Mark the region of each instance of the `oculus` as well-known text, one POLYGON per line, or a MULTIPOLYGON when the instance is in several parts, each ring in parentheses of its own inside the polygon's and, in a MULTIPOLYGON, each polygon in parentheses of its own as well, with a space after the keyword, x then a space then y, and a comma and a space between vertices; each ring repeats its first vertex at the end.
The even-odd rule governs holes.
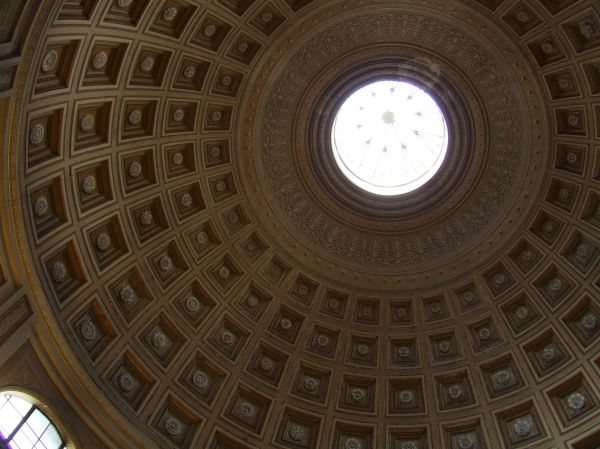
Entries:
POLYGON ((379 80, 361 87, 346 98, 337 111, 331 130, 332 151, 338 167, 353 184, 371 193, 388 196, 403 194, 416 190, 429 181, 441 167, 448 149, 448 128, 442 109, 431 95, 416 85, 401 80, 379 80))

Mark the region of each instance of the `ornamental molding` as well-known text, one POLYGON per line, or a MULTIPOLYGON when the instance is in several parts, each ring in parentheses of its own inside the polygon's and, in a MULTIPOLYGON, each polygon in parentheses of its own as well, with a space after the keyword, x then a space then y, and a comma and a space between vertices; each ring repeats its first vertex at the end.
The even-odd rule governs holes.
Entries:
MULTIPOLYGON (((518 197, 536 194, 540 179, 530 178, 534 183, 526 183, 532 165, 540 166, 544 156, 537 150, 545 135, 539 113, 540 108, 530 96, 534 88, 528 80, 521 83, 526 65, 515 52, 511 53, 504 48, 487 51, 493 36, 485 36, 450 25, 449 21, 422 13, 402 12, 365 13, 360 9, 353 17, 327 27, 283 57, 281 52, 274 52, 279 58, 270 61, 251 89, 264 101, 250 103, 247 113, 261 119, 253 122, 245 120, 244 136, 253 135, 254 165, 246 164, 257 171, 245 179, 257 179, 266 196, 273 199, 273 210, 278 220, 292 225, 283 224, 312 248, 339 263, 341 259, 351 266, 385 267, 406 270, 439 265, 474 248, 488 238, 502 225, 514 230, 516 226, 507 226, 507 216, 523 219, 522 211, 516 214, 518 197), (426 46, 428 52, 439 55, 440 61, 448 62, 463 75, 479 97, 485 99, 483 118, 476 123, 476 133, 489 132, 487 148, 491 149, 483 158, 478 177, 466 189, 469 193, 458 207, 435 219, 407 232, 392 229, 382 232, 368 224, 361 229, 361 217, 346 210, 339 213, 320 202, 313 190, 320 188, 298 169, 294 159, 305 149, 298 147, 306 130, 297 128, 304 121, 299 109, 321 73, 357 49, 383 44, 396 45, 426 46)), ((245 157, 250 158, 246 142, 245 157)), ((258 191, 249 187, 248 192, 258 191)))

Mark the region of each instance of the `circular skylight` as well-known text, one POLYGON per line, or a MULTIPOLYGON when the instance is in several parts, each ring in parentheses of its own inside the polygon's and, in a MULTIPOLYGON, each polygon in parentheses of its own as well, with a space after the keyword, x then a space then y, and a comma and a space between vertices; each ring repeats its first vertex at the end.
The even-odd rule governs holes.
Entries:
POLYGON ((408 82, 392 80, 372 82, 357 90, 346 99, 337 112, 332 129, 332 149, 337 164, 342 172, 352 183, 369 192, 381 195, 396 195, 411 192, 422 186, 435 175, 443 163, 448 148, 448 130, 444 116, 438 104, 427 92, 408 82))

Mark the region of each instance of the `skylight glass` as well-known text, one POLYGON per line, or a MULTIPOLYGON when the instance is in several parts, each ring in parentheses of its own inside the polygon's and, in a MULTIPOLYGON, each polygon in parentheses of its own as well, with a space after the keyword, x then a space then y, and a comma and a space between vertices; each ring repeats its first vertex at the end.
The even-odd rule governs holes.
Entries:
POLYGON ((332 128, 332 148, 337 165, 346 177, 357 186, 369 192, 380 195, 398 195, 416 190, 432 178, 440 168, 446 155, 448 146, 448 129, 443 113, 433 97, 415 85, 403 81, 387 80, 374 82, 359 89, 349 96, 338 110, 332 128))

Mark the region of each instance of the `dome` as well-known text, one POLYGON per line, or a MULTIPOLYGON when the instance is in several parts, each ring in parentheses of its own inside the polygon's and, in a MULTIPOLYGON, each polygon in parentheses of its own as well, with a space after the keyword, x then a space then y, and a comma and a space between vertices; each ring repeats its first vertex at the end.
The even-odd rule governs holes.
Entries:
POLYGON ((207 449, 375 449, 596 448, 600 443, 600 206, 600 10, 593 0, 132 0, 20 1, 0 3, 0 91, 3 159, 0 281, 0 390, 23 391, 47 404, 67 447, 207 449))

